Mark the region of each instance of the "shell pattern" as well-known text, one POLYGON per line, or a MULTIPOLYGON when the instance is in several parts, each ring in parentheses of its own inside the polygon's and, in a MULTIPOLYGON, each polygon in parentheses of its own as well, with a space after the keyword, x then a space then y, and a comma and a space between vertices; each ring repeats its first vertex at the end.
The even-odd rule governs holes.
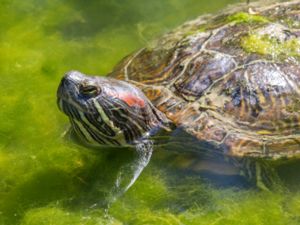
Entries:
POLYGON ((240 5, 228 9, 215 16, 205 15, 183 25, 146 47, 128 56, 115 67, 110 76, 128 81, 139 87, 159 110, 178 126, 182 126, 186 131, 199 139, 219 146, 225 154, 235 156, 265 157, 274 159, 285 157, 294 157, 300 154, 300 1, 263 5, 259 3, 251 8, 240 5))

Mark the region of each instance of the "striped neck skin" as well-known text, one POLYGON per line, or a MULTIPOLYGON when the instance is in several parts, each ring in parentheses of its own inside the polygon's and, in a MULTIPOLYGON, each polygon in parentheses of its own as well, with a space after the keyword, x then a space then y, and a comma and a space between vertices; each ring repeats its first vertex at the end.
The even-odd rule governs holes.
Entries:
POLYGON ((119 145, 134 144, 142 139, 152 135, 158 131, 160 127, 167 123, 168 121, 164 114, 157 110, 142 92, 136 87, 126 82, 109 78, 94 76, 88 76, 76 71, 70 71, 62 79, 57 92, 57 101, 59 109, 69 117, 73 129, 80 140, 89 145, 95 146, 104 145, 119 145))

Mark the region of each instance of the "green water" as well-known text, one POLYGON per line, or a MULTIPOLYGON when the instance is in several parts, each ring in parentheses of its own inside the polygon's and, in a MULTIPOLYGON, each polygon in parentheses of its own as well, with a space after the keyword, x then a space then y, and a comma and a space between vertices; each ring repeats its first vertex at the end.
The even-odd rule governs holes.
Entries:
POLYGON ((148 166, 131 189, 111 205, 108 211, 101 205, 113 183, 118 170, 123 163, 130 160, 131 154, 127 149, 103 149, 92 151, 62 137, 69 125, 66 117, 58 111, 56 104, 56 89, 63 74, 68 70, 75 69, 90 74, 105 74, 111 70, 114 64, 127 54, 144 45, 150 40, 185 21, 206 12, 213 12, 235 1, 231 0, 206 1, 202 0, 104 0, 83 1, 76 0, 0 0, 0 50, 0 77, 0 224, 48 225, 115 224, 221 224, 300 224, 300 179, 297 173, 300 168, 297 162, 281 166, 279 173, 283 179, 285 187, 282 191, 263 192, 246 185, 244 179, 234 174, 223 174, 212 175, 198 168, 198 164, 192 160, 193 167, 187 169, 183 164, 188 164, 193 156, 165 151, 164 147, 154 152, 154 156, 148 166))

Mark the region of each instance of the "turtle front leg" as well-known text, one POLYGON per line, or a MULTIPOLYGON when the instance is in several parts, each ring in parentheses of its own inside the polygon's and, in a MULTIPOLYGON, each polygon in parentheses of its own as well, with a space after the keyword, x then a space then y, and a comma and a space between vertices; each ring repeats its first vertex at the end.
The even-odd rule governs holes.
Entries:
POLYGON ((279 177, 278 176, 274 170, 268 163, 264 161, 259 159, 249 158, 233 158, 233 164, 237 166, 240 170, 241 175, 245 177, 249 182, 255 185, 258 189, 266 191, 274 190, 275 187, 279 187, 280 181, 279 177))
POLYGON ((141 140, 135 144, 136 151, 135 154, 136 154, 134 160, 122 166, 119 171, 113 188, 111 193, 110 194, 110 202, 112 202, 127 191, 135 182, 143 170, 148 164, 152 155, 153 149, 153 142, 150 140, 141 140))

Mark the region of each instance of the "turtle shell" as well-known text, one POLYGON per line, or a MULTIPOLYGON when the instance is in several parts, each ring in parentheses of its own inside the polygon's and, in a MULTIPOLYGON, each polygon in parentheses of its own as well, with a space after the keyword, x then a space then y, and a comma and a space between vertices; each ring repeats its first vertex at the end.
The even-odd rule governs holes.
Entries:
POLYGON ((166 114, 169 119, 202 141, 210 142, 220 147, 225 154, 236 156, 247 156, 277 158, 282 157, 292 157, 300 154, 300 1, 285 2, 262 6, 261 2, 250 8, 242 5, 234 6, 219 14, 214 16, 205 15, 183 25, 146 47, 130 55, 121 61, 112 72, 110 76, 130 82, 141 88, 157 108, 166 114))

